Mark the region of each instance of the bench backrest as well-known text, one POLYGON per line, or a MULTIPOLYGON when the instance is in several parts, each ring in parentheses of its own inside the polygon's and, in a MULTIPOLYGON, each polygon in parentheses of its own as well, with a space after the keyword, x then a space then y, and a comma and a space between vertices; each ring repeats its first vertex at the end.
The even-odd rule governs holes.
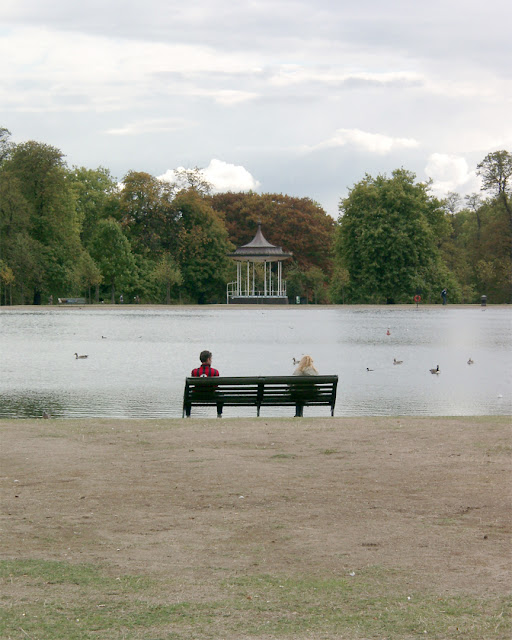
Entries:
POLYGON ((310 405, 329 405, 333 411, 335 405, 338 379, 338 375, 320 375, 316 376, 286 376, 208 377, 200 378, 190 377, 186 378, 184 397, 184 405, 209 405, 221 403, 225 405, 250 406, 264 406, 268 405, 283 406, 304 403, 310 405))

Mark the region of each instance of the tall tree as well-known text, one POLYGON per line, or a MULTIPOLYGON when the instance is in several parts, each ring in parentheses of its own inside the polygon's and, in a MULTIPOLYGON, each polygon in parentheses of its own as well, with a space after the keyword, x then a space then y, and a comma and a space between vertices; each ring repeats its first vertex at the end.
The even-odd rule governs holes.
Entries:
POLYGON ((157 282, 165 286, 166 294, 166 303, 168 306, 171 302, 171 290, 174 286, 183 284, 183 278, 180 269, 175 260, 171 257, 169 253, 165 253, 157 264, 154 271, 154 277, 157 282))
POLYGON ((81 239, 84 246, 88 247, 97 224, 100 220, 108 217, 112 214, 113 200, 118 191, 117 181, 112 176, 109 170, 103 167, 95 169, 88 169, 84 167, 74 167, 68 173, 68 180, 73 187, 76 195, 76 204, 77 218, 80 224, 81 239))
POLYGON ((262 221, 263 233, 269 242, 293 253, 293 260, 284 265, 290 270, 295 262, 301 270, 305 270, 316 266, 329 275, 332 269, 331 252, 334 236, 335 222, 319 205, 309 198, 300 198, 279 194, 259 194, 251 193, 222 193, 211 196, 212 207, 223 214, 231 243, 238 247, 249 242, 254 237, 258 222, 262 221))
POLYGON ((168 183, 144 172, 129 171, 123 179, 123 186, 119 194, 119 218, 123 228, 134 250, 142 255, 151 255, 157 257, 166 251, 174 254, 177 249, 177 229, 175 209, 173 205, 174 187, 168 183))
POLYGON ((111 302, 115 304, 116 287, 129 286, 136 280, 136 264, 131 251, 130 243, 123 233, 119 223, 112 219, 106 219, 99 222, 91 242, 91 255, 99 269, 105 282, 110 288, 111 302))
POLYGON ((34 303, 40 303, 42 291, 65 291, 70 283, 70 275, 74 260, 80 251, 80 226, 76 211, 75 194, 67 178, 67 171, 62 153, 57 149, 49 145, 31 141, 12 147, 7 158, 2 164, 2 171, 8 172, 17 182, 18 188, 26 204, 29 217, 28 230, 33 248, 40 247, 36 262, 41 265, 40 276, 34 283, 34 303))
POLYGON ((339 228, 335 250, 337 267, 348 270, 350 280, 346 296, 349 302, 360 303, 409 302, 419 289, 425 298, 437 301, 441 288, 449 287, 452 300, 456 300, 459 293, 456 281, 443 263, 438 248, 439 234, 446 232, 442 204, 428 194, 426 185, 415 182, 415 175, 403 169, 394 170, 391 178, 380 175, 376 179, 368 175, 351 189, 348 197, 340 203, 339 228))
POLYGON ((11 134, 9 130, 4 127, 0 127, 0 163, 6 158, 10 150, 11 144, 10 146, 9 139, 11 134))
POLYGON ((511 192, 512 164, 512 154, 505 150, 501 150, 488 154, 477 166, 477 173, 482 179, 482 189, 490 192, 496 195, 507 194, 511 192))
POLYGON ((233 263, 226 255, 234 248, 228 239, 228 235, 222 220, 212 208, 207 200, 194 188, 178 193, 173 203, 179 222, 179 247, 177 257, 178 263, 183 277, 183 289, 188 295, 190 299, 201 303, 224 299, 226 283, 233 263))
MULTIPOLYGON (((508 247, 508 255, 510 262, 508 269, 512 266, 512 184, 512 154, 505 150, 501 150, 488 154, 477 166, 477 174, 481 176, 482 180, 482 190, 489 192, 496 200, 502 208, 506 219, 508 228, 505 233, 508 247)), ((511 277, 510 292, 510 302, 512 302, 512 279, 511 277)))
POLYGON ((80 292, 86 291, 89 303, 92 304, 92 296, 91 291, 93 287, 98 287, 104 279, 97 265, 88 252, 84 250, 76 262, 73 271, 72 278, 75 285, 80 292))

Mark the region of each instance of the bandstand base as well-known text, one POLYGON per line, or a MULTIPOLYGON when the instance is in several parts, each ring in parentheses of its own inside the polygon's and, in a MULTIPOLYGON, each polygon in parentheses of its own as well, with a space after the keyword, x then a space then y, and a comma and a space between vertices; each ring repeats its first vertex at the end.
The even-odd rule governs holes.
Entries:
POLYGON ((288 298, 285 296, 233 296, 228 299, 228 304, 254 304, 277 305, 285 305, 289 304, 288 298))

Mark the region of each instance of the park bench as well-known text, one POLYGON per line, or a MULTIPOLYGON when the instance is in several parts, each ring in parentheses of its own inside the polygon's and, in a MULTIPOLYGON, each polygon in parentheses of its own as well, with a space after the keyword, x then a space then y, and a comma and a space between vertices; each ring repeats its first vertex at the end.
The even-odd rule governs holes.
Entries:
POLYGON ((261 407, 284 406, 295 406, 297 416, 302 418, 304 406, 329 406, 333 416, 336 398, 338 375, 319 375, 317 376, 267 376, 245 377, 187 377, 185 383, 183 406, 183 417, 190 417, 192 406, 217 406, 217 416, 222 416, 223 408, 227 406, 255 406, 259 417, 261 407))

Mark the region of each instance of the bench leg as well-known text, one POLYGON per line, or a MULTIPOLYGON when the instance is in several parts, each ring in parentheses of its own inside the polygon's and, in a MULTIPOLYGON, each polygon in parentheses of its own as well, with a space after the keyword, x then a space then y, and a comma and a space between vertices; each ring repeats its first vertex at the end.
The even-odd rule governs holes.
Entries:
POLYGON ((303 413, 304 405, 300 403, 297 403, 296 406, 296 410, 294 418, 295 417, 303 417, 303 413))
POLYGON ((222 418, 223 406, 223 404, 222 403, 218 403, 217 406, 217 418, 222 418))
POLYGON ((184 417, 190 418, 191 416, 191 405, 186 405, 184 408, 184 417))

